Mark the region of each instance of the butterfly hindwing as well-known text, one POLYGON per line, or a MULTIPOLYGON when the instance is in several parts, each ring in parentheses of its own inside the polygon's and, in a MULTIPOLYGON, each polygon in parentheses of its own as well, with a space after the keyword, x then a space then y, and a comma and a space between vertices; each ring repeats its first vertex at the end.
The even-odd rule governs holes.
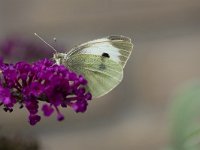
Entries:
POLYGON ((95 55, 91 55, 89 59, 87 54, 81 54, 77 55, 74 55, 69 58, 67 62, 68 67, 72 70, 79 74, 82 74, 87 79, 88 83, 88 90, 92 93, 93 97, 99 97, 106 94, 107 93, 120 83, 123 77, 123 68, 118 64, 112 60, 108 58, 102 58, 101 56, 95 55))

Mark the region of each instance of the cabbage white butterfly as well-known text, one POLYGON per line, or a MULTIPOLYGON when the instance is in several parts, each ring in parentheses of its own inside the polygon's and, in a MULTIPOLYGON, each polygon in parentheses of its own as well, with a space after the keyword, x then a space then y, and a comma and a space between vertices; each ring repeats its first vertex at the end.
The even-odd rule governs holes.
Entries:
POLYGON ((123 69, 126 63, 129 58, 133 48, 133 45, 130 38, 123 36, 110 36, 103 38, 87 42, 77 46, 73 48, 67 53, 58 53, 52 46, 47 43, 40 37, 35 33, 40 39, 52 48, 55 52, 53 58, 57 64, 61 64, 67 66, 71 70, 79 74, 82 74, 88 82, 88 90, 92 93, 93 97, 98 97, 102 96, 106 94, 114 88, 122 81, 123 75, 123 69))

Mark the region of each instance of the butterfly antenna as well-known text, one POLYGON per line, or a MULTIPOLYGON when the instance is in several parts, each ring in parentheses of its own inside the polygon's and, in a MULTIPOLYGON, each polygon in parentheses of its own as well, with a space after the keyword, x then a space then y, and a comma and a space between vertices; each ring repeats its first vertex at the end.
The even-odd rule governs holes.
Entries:
POLYGON ((33 34, 36 36, 47 45, 57 53, 57 50, 52 46, 48 43, 41 37, 36 33, 33 34))

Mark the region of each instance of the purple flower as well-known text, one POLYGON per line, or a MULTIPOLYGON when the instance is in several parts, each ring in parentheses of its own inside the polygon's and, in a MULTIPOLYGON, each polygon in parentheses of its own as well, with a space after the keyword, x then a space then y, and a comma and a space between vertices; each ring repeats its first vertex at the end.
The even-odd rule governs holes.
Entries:
POLYGON ((41 117, 38 115, 32 115, 32 113, 29 117, 29 123, 32 125, 34 125, 41 120, 41 117))
POLYGON ((44 113, 44 115, 48 117, 49 116, 54 112, 54 110, 52 106, 45 104, 44 104, 42 108, 42 110, 44 113))
POLYGON ((40 102, 44 102, 42 109, 44 116, 51 116, 55 109, 57 113, 57 120, 61 121, 65 118, 60 112, 58 108, 62 107, 66 108, 68 106, 72 108, 76 112, 85 112, 88 104, 88 100, 92 99, 91 93, 87 92, 85 88, 87 84, 87 82, 82 75, 77 75, 76 73, 72 72, 62 65, 56 65, 52 60, 44 59, 31 64, 24 62, 19 62, 15 64, 6 64, 1 61, 0 64, 0 105, 3 105, 5 111, 9 111, 11 112, 15 104, 19 103, 21 108, 25 107, 29 113, 29 124, 34 125, 42 119, 38 114, 39 104, 40 102))

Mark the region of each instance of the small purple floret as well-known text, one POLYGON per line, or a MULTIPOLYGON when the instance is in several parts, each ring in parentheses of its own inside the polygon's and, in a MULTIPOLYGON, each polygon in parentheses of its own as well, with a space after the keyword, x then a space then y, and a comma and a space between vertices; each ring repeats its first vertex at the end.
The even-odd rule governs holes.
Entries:
POLYGON ((32 125, 34 125, 41 120, 41 117, 38 115, 30 115, 29 118, 29 123, 32 125))
POLYGON ((45 104, 42 106, 42 110, 44 114, 44 115, 48 117, 49 116, 54 112, 54 108, 53 110, 52 106, 45 104))
POLYGON ((62 65, 56 65, 52 60, 44 59, 31 64, 24 62, 19 62, 15 64, 6 64, 0 61, 0 105, 3 105, 5 111, 9 110, 11 112, 15 104, 19 103, 21 109, 24 105, 29 113, 29 124, 34 125, 42 119, 38 114, 39 104, 40 102, 44 102, 42 109, 44 116, 51 116, 55 109, 57 113, 57 120, 61 121, 65 118, 59 111, 58 107, 65 107, 69 106, 76 112, 85 112, 88 104, 88 100, 92 100, 92 95, 85 89, 87 82, 82 75, 77 75, 76 73, 72 72, 62 65))

